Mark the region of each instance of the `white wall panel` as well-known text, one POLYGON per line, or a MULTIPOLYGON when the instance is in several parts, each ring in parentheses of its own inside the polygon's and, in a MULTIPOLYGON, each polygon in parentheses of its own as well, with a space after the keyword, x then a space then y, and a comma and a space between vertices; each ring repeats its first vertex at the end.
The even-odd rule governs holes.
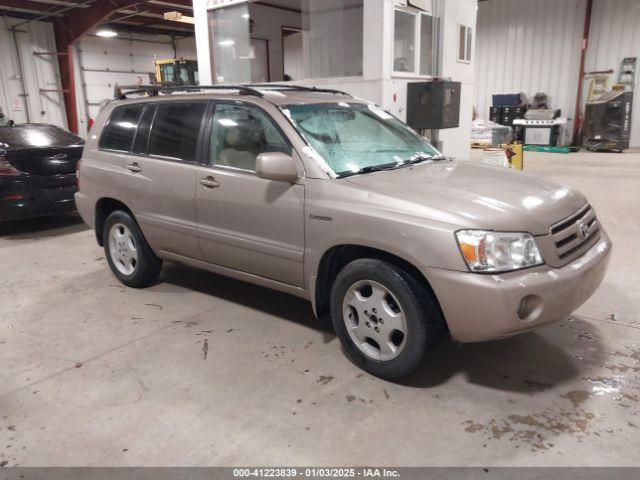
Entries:
POLYGON ((186 58, 191 59, 195 59, 197 58, 195 37, 186 37, 184 38, 176 39, 177 56, 186 58))
MULTIPOLYGON (((579 76, 580 57, 586 0, 489 0, 479 3, 476 46, 475 91, 475 104, 480 118, 488 119, 493 93, 510 93, 525 92, 530 98, 538 92, 549 94, 552 108, 561 108, 565 117, 574 118, 576 95, 579 76)), ((572 125, 570 121, 567 131, 571 131, 572 125)), ((609 4, 618 2, 602 0, 609 4)))
POLYGON ((41 90, 53 90, 60 89, 58 58, 54 55, 37 55, 36 52, 51 52, 56 51, 52 23, 44 22, 31 22, 20 25, 16 30, 16 37, 20 60, 22 67, 26 97, 21 97, 22 89, 19 73, 18 58, 12 32, 8 28, 25 21, 4 16, 0 21, 0 105, 6 116, 19 123, 30 121, 56 124, 66 128, 67 124, 63 96, 58 92, 41 92, 41 90))
POLYGON ((442 23, 442 76, 461 82, 460 122, 458 128, 440 130, 439 135, 444 154, 460 158, 469 158, 469 150, 471 129, 474 92, 474 71, 478 66, 477 58, 472 54, 471 63, 458 61, 459 43, 459 25, 464 25, 472 28, 474 33, 472 41, 476 42, 477 20, 476 0, 444 0, 443 5, 444 9, 442 23))
MULTIPOLYGON (((589 47, 587 51, 585 71, 600 71, 613 69, 614 73, 610 78, 610 84, 617 82, 620 67, 623 57, 638 57, 640 67, 640 0, 595 0, 593 10, 591 26, 589 47)), ((634 100, 634 107, 632 125, 631 147, 640 147, 640 96, 636 93, 634 100)), ((640 77, 636 76, 636 91, 640 86, 640 77)), ((588 91, 588 82, 584 82, 585 98, 588 91)))
POLYGON ((81 134, 86 135, 89 119, 95 119, 99 111, 100 101, 113 97, 115 85, 133 85, 139 83, 149 84, 149 73, 155 72, 154 60, 172 58, 176 56, 192 59, 197 58, 194 38, 176 39, 174 46, 170 35, 147 35, 123 36, 107 39, 87 34, 80 41, 76 49, 77 64, 76 79, 79 128, 81 134))

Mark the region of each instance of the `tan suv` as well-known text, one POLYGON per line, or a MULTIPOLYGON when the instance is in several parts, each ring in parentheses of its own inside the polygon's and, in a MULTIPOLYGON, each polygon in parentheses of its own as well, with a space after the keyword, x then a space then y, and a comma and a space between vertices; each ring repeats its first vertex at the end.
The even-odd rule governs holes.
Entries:
POLYGON ((517 172, 443 157, 420 136, 381 108, 338 91, 285 86, 245 86, 136 92, 135 98, 109 102, 99 115, 87 141, 79 169, 78 211, 95 232, 113 272, 124 285, 146 287, 158 279, 164 258, 310 299, 316 316, 329 315, 347 354, 365 370, 386 379, 407 375, 448 334, 460 342, 474 342, 511 336, 565 317, 585 301, 603 280, 612 245, 584 196, 577 191, 517 172))

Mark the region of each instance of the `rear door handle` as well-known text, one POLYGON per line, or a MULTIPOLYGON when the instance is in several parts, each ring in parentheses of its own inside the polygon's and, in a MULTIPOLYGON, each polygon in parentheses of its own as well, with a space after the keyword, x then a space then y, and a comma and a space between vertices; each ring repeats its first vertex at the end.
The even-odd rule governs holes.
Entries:
POLYGON ((203 178, 199 179, 199 183, 209 189, 211 189, 216 188, 220 186, 219 182, 216 181, 214 177, 210 176, 205 177, 207 178, 203 178))
POLYGON ((142 171, 142 169, 137 162, 133 162, 132 164, 128 164, 126 168, 132 172, 133 173, 138 173, 142 171))

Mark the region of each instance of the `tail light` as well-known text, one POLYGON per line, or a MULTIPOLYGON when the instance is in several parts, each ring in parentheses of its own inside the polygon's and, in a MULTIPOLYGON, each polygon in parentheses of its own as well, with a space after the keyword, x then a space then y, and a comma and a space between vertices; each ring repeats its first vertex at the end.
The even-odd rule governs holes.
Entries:
POLYGON ((4 155, 0 155, 0 176, 18 176, 22 173, 18 170, 8 161, 4 155))

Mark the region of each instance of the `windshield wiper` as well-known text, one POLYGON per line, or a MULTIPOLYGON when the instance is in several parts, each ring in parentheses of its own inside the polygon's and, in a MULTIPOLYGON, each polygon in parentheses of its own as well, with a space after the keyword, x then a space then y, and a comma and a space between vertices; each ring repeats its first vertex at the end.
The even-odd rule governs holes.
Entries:
POLYGON ((390 164, 376 165, 366 166, 356 171, 343 172, 339 174, 338 178, 342 178, 357 175, 387 170, 392 170, 397 168, 403 164, 394 163, 390 164))
POLYGON ((427 161, 434 161, 432 162, 448 160, 449 158, 442 155, 433 156, 425 155, 419 155, 408 160, 398 163, 394 163, 379 165, 366 166, 356 171, 350 171, 339 173, 337 178, 343 178, 363 174, 400 168, 404 166, 411 165, 427 161))
POLYGON ((434 162, 448 160, 448 158, 443 155, 432 156, 426 155, 418 155, 408 160, 404 163, 407 164, 416 164, 421 163, 426 161, 430 161, 434 162))

